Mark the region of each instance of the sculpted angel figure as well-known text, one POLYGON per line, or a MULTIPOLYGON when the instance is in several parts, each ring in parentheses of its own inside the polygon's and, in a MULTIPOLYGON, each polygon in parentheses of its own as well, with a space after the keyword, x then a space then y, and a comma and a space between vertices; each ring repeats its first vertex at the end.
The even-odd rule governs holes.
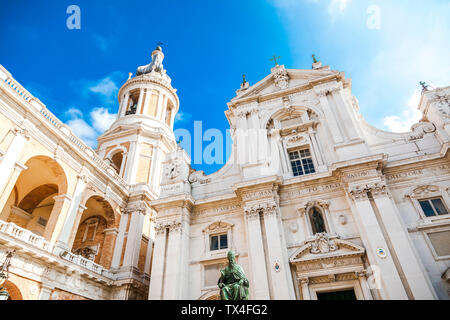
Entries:
POLYGON ((245 275, 243 270, 241 266, 237 264, 235 260, 235 256, 233 251, 228 251, 227 257, 229 262, 227 267, 221 270, 221 276, 218 282, 218 286, 220 289, 220 294, 221 300, 248 300, 249 292, 249 282, 245 275))

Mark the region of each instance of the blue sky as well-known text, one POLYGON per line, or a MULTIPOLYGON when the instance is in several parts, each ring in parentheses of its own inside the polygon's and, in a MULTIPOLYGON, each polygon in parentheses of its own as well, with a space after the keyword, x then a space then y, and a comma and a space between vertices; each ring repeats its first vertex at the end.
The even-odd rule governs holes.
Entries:
MULTIPOLYGON (((361 112, 372 125, 390 131, 407 131, 421 116, 416 110, 420 92, 418 82, 423 80, 438 86, 450 85, 450 2, 445 0, 412 1, 400 0, 306 0, 210 1, 99 1, 22 1, 0 1, 0 63, 9 70, 18 81, 46 104, 48 108, 90 145, 96 146, 96 137, 108 128, 117 111, 117 91, 132 71, 150 61, 150 54, 157 42, 162 41, 165 55, 164 65, 180 98, 180 113, 174 128, 185 128, 193 132, 193 121, 202 121, 203 132, 210 128, 216 128, 224 132, 229 127, 224 112, 227 108, 226 103, 235 96, 244 72, 252 85, 270 73, 272 62, 268 60, 274 54, 281 56, 280 62, 288 68, 311 69, 311 53, 333 69, 343 71, 353 80, 353 92, 359 101, 361 112), (81 30, 69 30, 66 26, 67 6, 77 4, 81 10, 81 30)), ((222 164, 192 166, 210 173, 219 169, 222 164)))

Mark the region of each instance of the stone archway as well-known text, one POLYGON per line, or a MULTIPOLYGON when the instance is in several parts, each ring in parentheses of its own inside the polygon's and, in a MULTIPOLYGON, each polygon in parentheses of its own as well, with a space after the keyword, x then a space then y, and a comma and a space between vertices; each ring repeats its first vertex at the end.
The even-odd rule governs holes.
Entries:
POLYGON ((23 298, 22 294, 20 290, 14 283, 9 280, 7 280, 4 285, 9 294, 9 296, 8 300, 23 300, 23 298))
POLYGON ((115 218, 114 211, 110 203, 102 197, 98 195, 93 195, 86 200, 85 207, 86 207, 81 216, 74 235, 72 247, 72 252, 103 266, 108 269, 110 268, 116 236, 113 228, 115 227, 115 218))
POLYGON ((51 240, 62 206, 61 198, 57 197, 67 193, 68 182, 65 172, 58 162, 46 156, 33 156, 25 163, 26 169, 20 173, 1 213, 1 218, 7 222, 11 222, 38 235, 43 236, 47 240, 51 240))

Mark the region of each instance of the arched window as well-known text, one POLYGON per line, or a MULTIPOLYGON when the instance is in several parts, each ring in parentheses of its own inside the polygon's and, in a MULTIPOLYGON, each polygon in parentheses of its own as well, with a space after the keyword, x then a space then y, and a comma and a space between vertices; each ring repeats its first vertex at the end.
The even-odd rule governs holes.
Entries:
POLYGON ((117 152, 119 153, 115 153, 111 158, 111 161, 115 170, 116 170, 119 175, 120 173, 123 157, 123 152, 117 152))
POLYGON ((320 210, 316 207, 314 207, 310 209, 309 216, 313 234, 322 233, 327 232, 324 219, 322 214, 320 210))

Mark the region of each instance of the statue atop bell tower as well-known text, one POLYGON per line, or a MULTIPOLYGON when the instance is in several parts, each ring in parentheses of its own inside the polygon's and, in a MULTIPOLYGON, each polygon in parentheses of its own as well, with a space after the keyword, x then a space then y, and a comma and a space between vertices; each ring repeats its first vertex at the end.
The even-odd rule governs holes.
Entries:
POLYGON ((164 70, 162 62, 164 58, 164 54, 163 53, 160 45, 158 44, 156 48, 152 53, 151 55, 152 61, 147 65, 138 67, 136 71, 136 76, 153 72, 165 73, 166 71, 164 70))

